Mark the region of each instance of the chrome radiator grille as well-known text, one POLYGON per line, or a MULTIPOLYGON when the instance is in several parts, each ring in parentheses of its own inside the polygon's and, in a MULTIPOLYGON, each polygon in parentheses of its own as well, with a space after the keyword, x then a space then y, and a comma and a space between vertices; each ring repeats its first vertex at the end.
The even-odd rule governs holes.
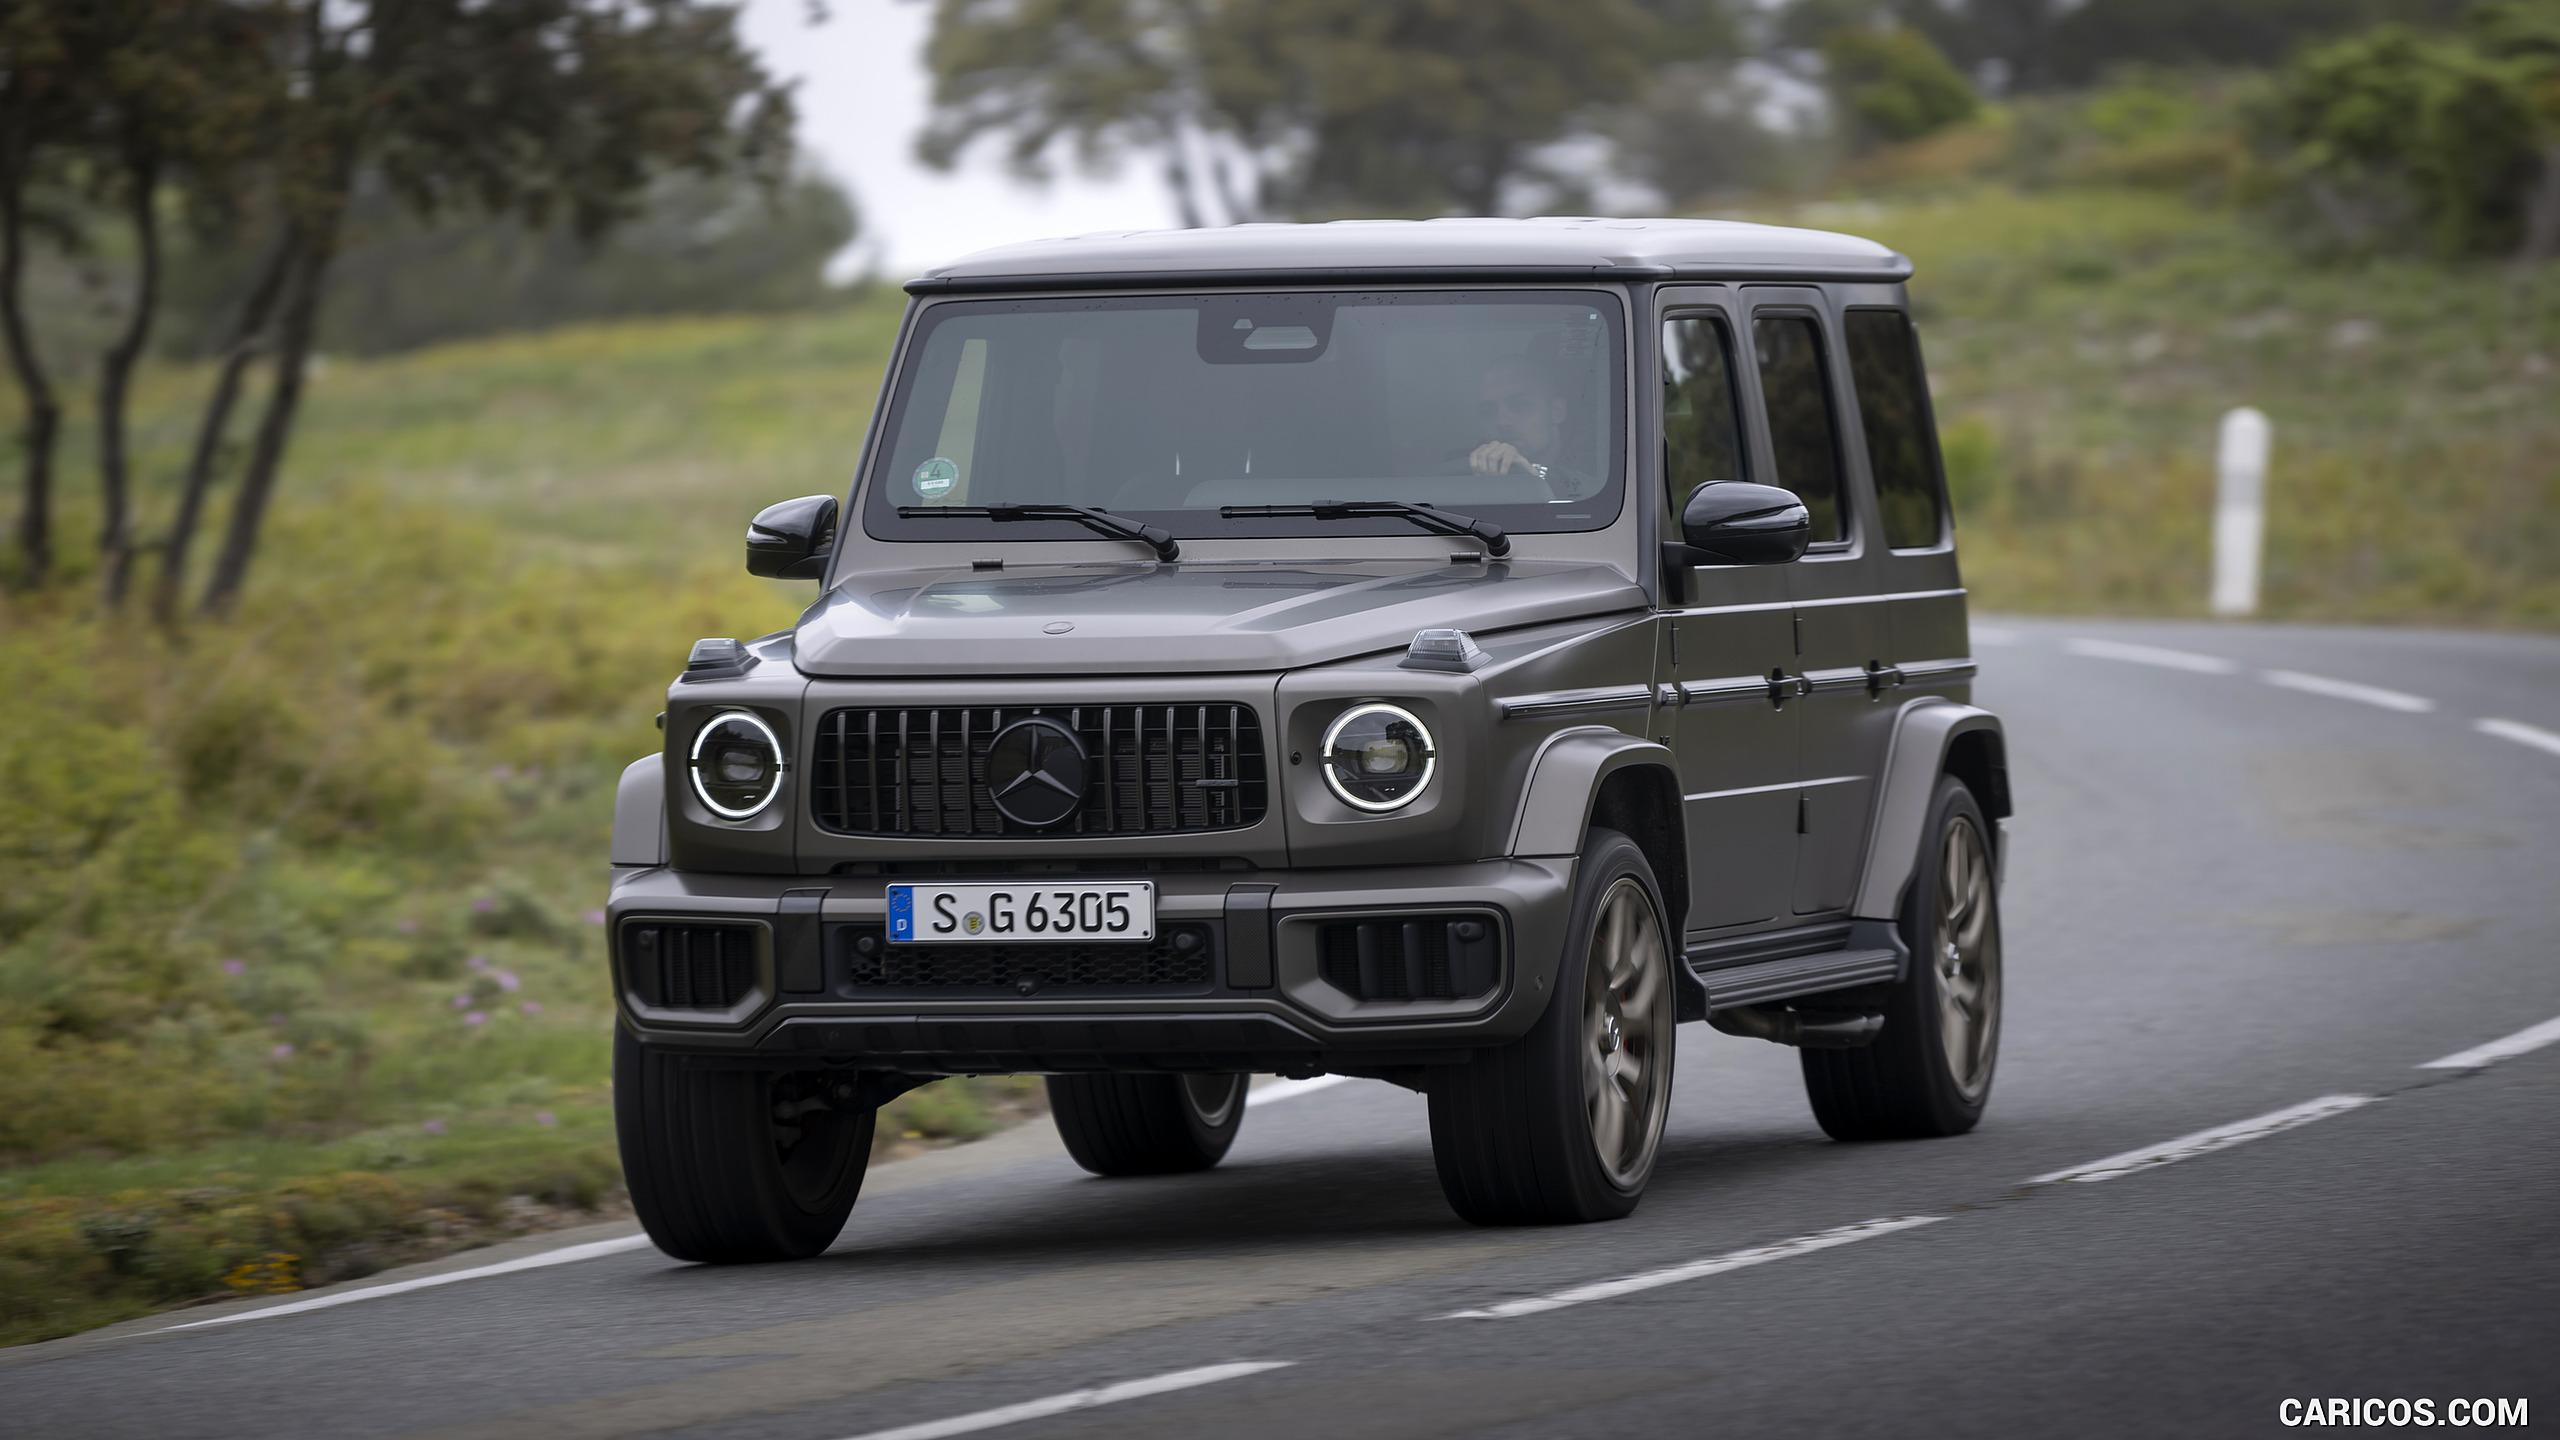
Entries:
POLYGON ((823 716, 817 726, 810 785, 811 814, 822 829, 852 835, 1063 837, 1212 831, 1241 828, 1261 821, 1268 803, 1268 779, 1259 720, 1250 706, 1234 703, 879 709, 838 709, 823 716), (998 812, 986 780, 989 742, 1008 725, 1037 714, 1074 729, 1088 758, 1088 784, 1077 811, 1049 827, 1024 826, 998 812))

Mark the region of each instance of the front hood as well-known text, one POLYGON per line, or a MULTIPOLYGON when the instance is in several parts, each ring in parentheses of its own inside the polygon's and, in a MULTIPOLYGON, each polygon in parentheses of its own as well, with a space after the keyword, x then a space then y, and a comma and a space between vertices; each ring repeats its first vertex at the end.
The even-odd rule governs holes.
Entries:
POLYGON ((850 576, 813 609, 796 632, 798 668, 814 675, 925 676, 1287 669, 1404 647, 1419 629, 1450 626, 1483 632, 1636 608, 1646 603, 1643 591, 1615 567, 1576 561, 1519 561, 1461 565, 1395 561, 1341 563, 1288 561, 1018 567, 995 573, 945 569, 850 576))

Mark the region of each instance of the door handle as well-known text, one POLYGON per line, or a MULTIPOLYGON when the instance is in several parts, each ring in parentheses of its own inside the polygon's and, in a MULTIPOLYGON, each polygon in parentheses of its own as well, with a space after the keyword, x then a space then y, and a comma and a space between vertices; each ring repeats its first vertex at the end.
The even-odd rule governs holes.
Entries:
POLYGON ((1905 676, 1899 667, 1871 659, 1866 665, 1868 690, 1871 699, 1879 698, 1885 689, 1901 687, 1905 682, 1905 676))
POLYGON ((1781 667, 1773 667, 1768 677, 1769 697, 1773 706, 1782 708, 1787 698, 1798 698, 1812 693, 1812 685, 1808 677, 1802 674, 1790 675, 1781 667))

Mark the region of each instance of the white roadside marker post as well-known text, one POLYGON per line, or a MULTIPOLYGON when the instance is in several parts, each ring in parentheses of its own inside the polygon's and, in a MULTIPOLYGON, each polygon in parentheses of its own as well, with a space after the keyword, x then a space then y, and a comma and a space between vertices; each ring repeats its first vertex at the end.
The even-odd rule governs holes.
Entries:
POLYGON ((2246 406, 2227 411, 2220 423, 2217 460, 2218 488, 2213 537, 2214 551, 2211 610, 2217 617, 2241 617, 2256 613, 2264 535, 2264 490, 2272 428, 2262 412, 2246 406))

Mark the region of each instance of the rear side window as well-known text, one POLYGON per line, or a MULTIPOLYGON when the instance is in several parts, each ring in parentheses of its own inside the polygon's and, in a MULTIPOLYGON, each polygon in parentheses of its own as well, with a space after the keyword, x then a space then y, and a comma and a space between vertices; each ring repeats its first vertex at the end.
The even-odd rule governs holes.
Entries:
POLYGON ((1900 549, 1933 546, 1942 538, 1945 509, 1943 483, 1930 418, 1928 394, 1916 334, 1906 315, 1896 310, 1864 309, 1847 312, 1846 335, 1851 371, 1879 501, 1881 523, 1889 547, 1900 549))
POLYGON ((1730 331, 1721 317, 1698 316, 1672 319, 1663 326, 1662 349, 1664 475, 1671 514, 1677 518, 1693 491, 1702 485, 1745 479, 1730 331))
POLYGON ((1810 510, 1813 543, 1836 541, 1843 537, 1837 426, 1826 377, 1821 332, 1815 320, 1804 315, 1764 315, 1754 319, 1754 338, 1776 472, 1774 483, 1795 493, 1810 510))

